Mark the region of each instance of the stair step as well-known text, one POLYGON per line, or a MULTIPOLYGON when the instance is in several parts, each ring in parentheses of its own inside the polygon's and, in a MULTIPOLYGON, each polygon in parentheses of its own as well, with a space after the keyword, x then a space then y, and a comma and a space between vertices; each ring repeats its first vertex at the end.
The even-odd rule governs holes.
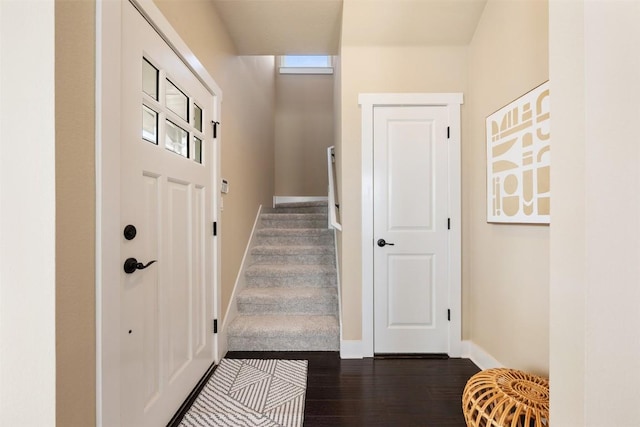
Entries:
POLYGON ((319 213, 265 213, 261 215, 262 225, 266 228, 294 228, 298 229, 311 228, 328 228, 327 215, 319 213))
POLYGON ((334 266, 330 265, 277 265, 257 264, 249 267, 246 271, 247 286, 258 287, 336 287, 336 270, 334 266))
POLYGON ((328 207, 302 207, 300 208, 275 208, 274 211, 280 213, 322 213, 326 215, 328 212, 328 207))
POLYGON ((261 213, 261 219, 289 220, 293 221, 300 220, 326 220, 328 215, 321 213, 261 213))
POLYGON ((293 208, 316 207, 328 207, 328 200, 318 200, 316 201, 293 202, 285 203, 278 203, 274 206, 277 208, 293 208))
POLYGON ((310 228, 293 229, 273 228, 264 228, 256 230, 256 239, 258 245, 274 245, 278 246, 291 245, 300 245, 304 246, 317 245, 333 245, 333 231, 328 229, 310 228))
POLYGON ((312 202, 283 203, 281 203, 276 205, 274 209, 275 212, 284 213, 322 213, 326 214, 328 211, 328 201, 314 201, 312 202))
POLYGON ((229 351, 339 351, 339 324, 336 316, 328 316, 266 315, 264 316, 239 316, 230 323, 228 330, 228 341, 229 351))
POLYGON ((293 245, 289 246, 256 246, 251 250, 252 260, 253 264, 316 264, 335 265, 335 256, 333 246, 324 245, 322 246, 310 246, 293 245))
POLYGON ((238 312, 245 315, 275 315, 279 314, 296 315, 337 315, 338 303, 338 297, 336 288, 246 288, 237 295, 238 312))
POLYGON ((280 246, 270 245, 269 246, 263 245, 256 246, 251 250, 252 254, 273 255, 310 255, 329 254, 333 254, 334 247, 330 245, 315 245, 311 246, 295 245, 284 245, 280 246))

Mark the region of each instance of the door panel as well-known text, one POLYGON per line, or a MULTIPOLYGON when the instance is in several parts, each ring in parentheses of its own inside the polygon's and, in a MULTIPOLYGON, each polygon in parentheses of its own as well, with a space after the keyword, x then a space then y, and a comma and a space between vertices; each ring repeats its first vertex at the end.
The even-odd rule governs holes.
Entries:
POLYGON ((208 343, 205 336, 206 332, 211 330, 207 328, 208 322, 207 323, 206 300, 207 295, 206 288, 206 278, 205 269, 206 265, 205 252, 206 238, 208 235, 206 225, 206 188, 196 186, 194 191, 193 232, 194 237, 192 246, 194 263, 192 263, 193 297, 191 302, 192 308, 192 352, 196 354, 204 350, 204 346, 208 343))
POLYGON ((428 121, 413 121, 387 121, 388 129, 386 163, 381 159, 381 168, 380 173, 384 173, 386 168, 387 180, 387 188, 388 230, 393 231, 429 230, 433 228, 434 205, 433 200, 432 176, 433 170, 433 139, 425 138, 416 144, 416 135, 430 135, 433 131, 433 123, 428 121), (421 192, 406 191, 419 187, 421 192))
POLYGON ((417 353, 446 352, 448 342, 447 305, 448 275, 448 246, 447 223, 448 189, 448 155, 446 136, 447 115, 445 107, 374 107, 374 240, 383 239, 389 244, 374 249, 374 351, 378 353, 417 353))
MULTIPOLYGON (((160 392, 160 375, 161 371, 160 348, 160 294, 158 269, 145 271, 145 277, 148 281, 144 286, 145 293, 144 298, 144 354, 145 406, 157 398, 160 392)), ((147 230, 154 230, 154 232, 147 232, 137 236, 144 240, 144 252, 150 254, 151 259, 158 259, 158 232, 160 224, 160 206, 158 177, 143 175, 143 182, 145 205, 144 225, 147 230)))
POLYGON ((214 156, 212 130, 200 125, 213 117, 213 96, 130 3, 123 4, 121 122, 121 225, 134 224, 138 231, 133 240, 121 239, 121 261, 134 256, 143 265, 154 259, 158 262, 131 273, 121 272, 121 425, 139 427, 165 425, 213 361, 213 336, 209 327, 213 315, 213 236, 207 230, 213 219, 213 197, 214 156), (202 157, 194 151, 195 139, 202 141, 202 157), (195 120, 196 107, 202 110, 202 116, 195 120))
POLYGON ((429 327, 434 326, 433 309, 430 304, 425 304, 424 301, 434 301, 433 288, 433 255, 389 255, 388 260, 388 282, 404 284, 400 286, 388 286, 388 328, 429 327), (416 277, 427 278, 423 283, 415 280, 416 277))

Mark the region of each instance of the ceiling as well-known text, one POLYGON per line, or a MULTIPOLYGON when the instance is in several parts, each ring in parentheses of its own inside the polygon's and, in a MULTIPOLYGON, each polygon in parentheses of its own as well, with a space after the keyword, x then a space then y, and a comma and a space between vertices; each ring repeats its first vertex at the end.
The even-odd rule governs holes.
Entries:
POLYGON ((244 55, 321 54, 338 54, 342 9, 342 0, 213 0, 215 5, 235 44, 239 54, 244 55))
POLYGON ((212 0, 215 5, 235 44, 240 55, 338 54, 344 13, 344 27, 342 31, 342 44, 350 45, 467 45, 472 37, 487 0, 212 0))

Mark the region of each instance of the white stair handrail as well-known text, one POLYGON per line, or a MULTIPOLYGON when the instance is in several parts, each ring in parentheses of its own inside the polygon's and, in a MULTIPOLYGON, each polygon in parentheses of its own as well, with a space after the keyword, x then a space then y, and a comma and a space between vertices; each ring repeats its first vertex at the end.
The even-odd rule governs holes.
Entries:
POLYGON ((335 155, 334 146, 327 147, 328 183, 328 227, 331 229, 342 230, 341 224, 338 221, 338 213, 339 205, 336 198, 336 191, 334 179, 335 173, 335 155))

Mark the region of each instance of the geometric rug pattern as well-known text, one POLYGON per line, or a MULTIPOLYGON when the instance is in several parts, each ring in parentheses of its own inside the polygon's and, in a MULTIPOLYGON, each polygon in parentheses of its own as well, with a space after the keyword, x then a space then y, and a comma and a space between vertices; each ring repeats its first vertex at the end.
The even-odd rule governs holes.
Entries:
POLYGON ((270 427, 301 427, 303 422, 308 361, 304 360, 223 359, 181 422, 180 426, 193 427, 225 426, 270 427))

